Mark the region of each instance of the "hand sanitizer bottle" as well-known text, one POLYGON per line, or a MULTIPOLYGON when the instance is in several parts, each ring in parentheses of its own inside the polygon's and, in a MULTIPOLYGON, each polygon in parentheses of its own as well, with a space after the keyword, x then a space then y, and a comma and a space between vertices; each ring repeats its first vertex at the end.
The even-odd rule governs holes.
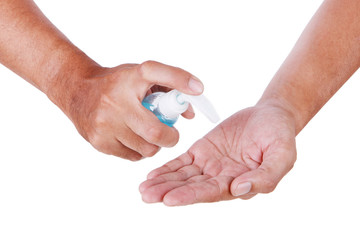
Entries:
POLYGON ((210 102, 204 95, 195 96, 184 94, 176 90, 173 90, 167 93, 161 92, 156 92, 145 97, 142 103, 143 106, 154 113, 158 118, 162 122, 171 127, 173 126, 178 119, 179 115, 186 111, 188 109, 189 103, 199 109, 211 122, 216 123, 220 119, 214 108, 210 102))

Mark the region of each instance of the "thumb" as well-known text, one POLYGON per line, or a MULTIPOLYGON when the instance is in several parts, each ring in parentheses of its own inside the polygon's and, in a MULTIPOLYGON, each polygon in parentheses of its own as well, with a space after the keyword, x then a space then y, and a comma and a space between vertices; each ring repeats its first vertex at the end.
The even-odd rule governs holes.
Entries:
POLYGON ((289 149, 277 151, 281 154, 274 154, 267 157, 264 153, 264 159, 262 164, 256 169, 245 173, 239 176, 232 181, 230 188, 231 194, 236 197, 242 196, 246 194, 269 193, 275 190, 276 187, 280 181, 292 168, 296 159, 296 152, 289 149))
POLYGON ((140 74, 140 79, 148 83, 149 87, 157 85, 179 90, 181 92, 192 95, 200 95, 203 91, 204 87, 201 81, 197 78, 186 71, 182 69, 157 62, 153 61, 147 61, 137 66, 140 74))

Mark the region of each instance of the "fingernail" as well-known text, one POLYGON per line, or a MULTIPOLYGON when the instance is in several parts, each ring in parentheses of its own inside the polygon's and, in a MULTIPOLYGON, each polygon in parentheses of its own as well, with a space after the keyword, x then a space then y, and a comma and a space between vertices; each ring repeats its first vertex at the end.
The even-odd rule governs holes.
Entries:
POLYGON ((249 182, 243 182, 245 183, 240 183, 235 190, 234 195, 237 196, 245 195, 245 194, 249 193, 252 187, 252 184, 249 182))
POLYGON ((204 87, 200 80, 197 78, 193 76, 192 76, 189 81, 188 84, 189 88, 195 93, 202 93, 204 88, 204 87))

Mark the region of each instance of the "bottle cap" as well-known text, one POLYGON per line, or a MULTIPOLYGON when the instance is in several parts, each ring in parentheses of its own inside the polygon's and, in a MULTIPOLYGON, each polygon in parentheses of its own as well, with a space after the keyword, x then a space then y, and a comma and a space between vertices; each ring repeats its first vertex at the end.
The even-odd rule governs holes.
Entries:
POLYGON ((177 118, 177 117, 188 109, 189 103, 184 101, 180 102, 178 101, 178 97, 181 93, 176 90, 173 90, 165 94, 159 98, 158 106, 159 110, 166 118, 173 119, 177 118))

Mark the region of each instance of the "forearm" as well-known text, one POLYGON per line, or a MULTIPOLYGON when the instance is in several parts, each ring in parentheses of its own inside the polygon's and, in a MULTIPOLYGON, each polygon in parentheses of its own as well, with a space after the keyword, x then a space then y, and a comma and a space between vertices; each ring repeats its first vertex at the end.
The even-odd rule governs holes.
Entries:
POLYGON ((32 0, 2 0, 0 3, 0 62, 42 91, 66 113, 68 113, 71 99, 71 88, 75 88, 75 81, 85 76, 94 67, 99 66, 72 44, 41 12, 32 0))
POLYGON ((356 0, 326 0, 314 16, 300 37, 297 43, 268 86, 258 104, 280 104, 293 114, 296 124, 296 133, 299 133, 304 126, 351 76, 360 67, 360 1, 356 0))

